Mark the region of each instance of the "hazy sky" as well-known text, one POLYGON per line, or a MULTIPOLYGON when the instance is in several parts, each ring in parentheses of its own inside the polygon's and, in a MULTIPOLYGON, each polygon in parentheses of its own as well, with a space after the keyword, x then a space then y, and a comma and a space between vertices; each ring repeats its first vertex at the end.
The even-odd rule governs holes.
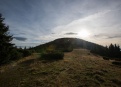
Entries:
POLYGON ((18 46, 33 46, 47 42, 53 40, 57 38, 66 37, 72 37, 79 38, 99 44, 104 45, 108 45, 111 43, 116 43, 120 45, 121 47, 121 0, 0 0, 0 11, 5 19, 5 23, 9 26, 10 32, 13 36, 14 37, 13 42, 14 43, 18 46))

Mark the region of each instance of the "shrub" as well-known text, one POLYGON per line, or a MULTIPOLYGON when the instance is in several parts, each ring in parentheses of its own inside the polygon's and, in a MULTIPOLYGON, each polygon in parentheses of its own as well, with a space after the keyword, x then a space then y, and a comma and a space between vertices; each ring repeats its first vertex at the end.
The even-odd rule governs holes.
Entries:
POLYGON ((16 48, 12 48, 10 52, 7 52, 8 54, 6 55, 6 53, 5 52, 3 53, 3 58, 5 58, 4 60, 2 60, 2 62, 0 61, 0 65, 5 64, 5 63, 9 63, 10 61, 15 60, 23 57, 23 53, 19 52, 16 48), (6 56, 4 57, 4 56, 6 56), (5 57, 6 57, 6 58, 5 57))
POLYGON ((103 56, 104 61, 105 60, 109 60, 110 58, 103 56))
POLYGON ((64 53, 60 51, 57 51, 47 52, 48 51, 44 52, 41 54, 41 58, 47 60, 56 60, 63 59, 64 55, 64 53))
POLYGON ((23 57, 23 53, 20 52, 15 49, 14 48, 11 52, 11 60, 15 60, 23 57))
POLYGON ((18 49, 19 52, 23 54, 23 57, 27 57, 27 56, 31 55, 32 52, 30 50, 24 49, 18 49))
POLYGON ((23 57, 26 57, 32 54, 31 53, 29 50, 24 50, 23 53, 23 57))
POLYGON ((67 47, 69 48, 64 48, 63 52, 69 52, 73 51, 73 48, 71 47, 67 47))

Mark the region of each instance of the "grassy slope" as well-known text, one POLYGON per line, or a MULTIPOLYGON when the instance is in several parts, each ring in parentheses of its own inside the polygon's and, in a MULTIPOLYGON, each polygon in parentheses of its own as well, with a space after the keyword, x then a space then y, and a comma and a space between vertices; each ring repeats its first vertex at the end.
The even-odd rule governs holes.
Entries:
POLYGON ((43 61, 39 59, 40 55, 38 54, 34 54, 31 56, 24 59, 21 59, 17 61, 7 65, 0 67, 0 87, 120 87, 121 85, 121 66, 114 65, 113 66, 112 61, 105 60, 104 61, 102 57, 95 55, 91 54, 88 50, 80 49, 76 49, 72 52, 66 53, 65 54, 64 60, 54 61, 43 61))

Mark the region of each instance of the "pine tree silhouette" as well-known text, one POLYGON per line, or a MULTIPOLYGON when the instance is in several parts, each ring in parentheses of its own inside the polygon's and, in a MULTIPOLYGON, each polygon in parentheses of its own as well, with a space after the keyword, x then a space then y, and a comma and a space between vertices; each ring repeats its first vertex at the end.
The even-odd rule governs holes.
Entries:
POLYGON ((4 17, 3 19, 1 13, 0 15, 0 63, 3 63, 9 60, 11 57, 10 51, 12 50, 13 46, 13 44, 11 42, 13 38, 12 37, 9 33, 9 27, 5 25, 7 24, 4 23, 4 17))

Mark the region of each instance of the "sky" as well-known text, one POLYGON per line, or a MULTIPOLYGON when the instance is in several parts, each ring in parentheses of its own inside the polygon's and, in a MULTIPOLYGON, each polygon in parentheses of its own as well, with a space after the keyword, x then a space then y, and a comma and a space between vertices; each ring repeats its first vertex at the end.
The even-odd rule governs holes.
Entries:
POLYGON ((13 43, 17 46, 36 46, 40 44, 43 44, 50 41, 54 40, 58 38, 69 37, 84 39, 84 40, 96 43, 104 46, 108 45, 112 43, 115 44, 115 43, 120 45, 121 47, 121 0, 0 0, 0 13, 4 16, 6 25, 9 25, 10 34, 13 35, 14 40, 13 38, 12 44, 13 43))

